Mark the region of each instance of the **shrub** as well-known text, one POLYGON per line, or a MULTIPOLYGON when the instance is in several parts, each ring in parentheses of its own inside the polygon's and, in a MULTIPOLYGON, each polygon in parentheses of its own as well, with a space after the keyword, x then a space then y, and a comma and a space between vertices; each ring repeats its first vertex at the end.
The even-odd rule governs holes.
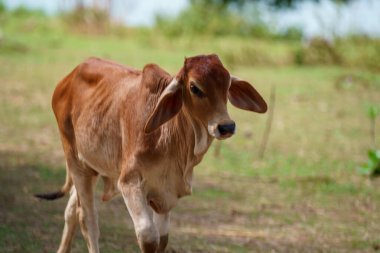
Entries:
POLYGON ((11 14, 16 17, 23 18, 33 16, 46 16, 44 12, 41 10, 35 10, 29 9, 26 7, 22 5, 11 11, 11 14))
POLYGON ((1 14, 6 12, 6 8, 4 3, 2 3, 4 2, 0 0, 0 14, 1 14))
POLYGON ((23 43, 19 41, 13 40, 11 40, 3 35, 0 39, 0 54, 20 53, 25 53, 29 50, 27 46, 23 43))
POLYGON ((294 60, 296 64, 306 65, 335 64, 342 64, 342 58, 335 47, 333 43, 331 43, 324 39, 320 38, 315 38, 310 40, 308 44, 304 47, 299 48, 294 55, 294 60))
POLYGON ((338 52, 343 57, 342 62, 345 66, 361 68, 379 72, 380 70, 380 39, 374 39, 363 36, 356 36, 354 37, 350 37, 338 39, 335 44, 338 52))
POLYGON ((224 58, 226 62, 226 63, 231 66, 239 66, 268 65, 275 65, 275 63, 268 54, 257 48, 253 46, 250 46, 246 45, 248 46, 244 46, 234 49, 236 50, 229 50, 222 53, 223 60, 224 58))
POLYGON ((209 1, 192 1, 192 4, 186 9, 180 13, 178 17, 173 18, 162 16, 156 16, 156 28, 169 37, 176 37, 186 35, 192 36, 196 35, 213 36, 235 35, 242 36, 271 37, 272 34, 269 28, 263 23, 257 23, 251 24, 243 17, 226 6, 215 4, 210 4, 209 1))
POLYGON ((301 41, 303 37, 303 33, 301 29, 296 27, 290 27, 292 28, 288 28, 285 32, 278 34, 277 38, 278 37, 280 39, 296 41, 301 41))
POLYGON ((380 150, 375 150, 373 149, 368 151, 368 159, 366 163, 358 168, 358 172, 365 175, 372 177, 376 177, 380 176, 380 150))
POLYGON ((108 31, 110 27, 110 20, 109 15, 107 11, 102 9, 90 7, 79 7, 81 8, 76 8, 72 11, 62 14, 62 18, 65 23, 71 28, 69 29, 75 30, 79 32, 90 33, 98 33, 102 34, 108 31))

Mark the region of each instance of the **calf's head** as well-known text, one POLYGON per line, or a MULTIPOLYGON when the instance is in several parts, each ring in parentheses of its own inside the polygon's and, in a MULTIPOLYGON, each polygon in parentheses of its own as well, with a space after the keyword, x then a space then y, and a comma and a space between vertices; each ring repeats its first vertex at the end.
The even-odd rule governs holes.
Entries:
POLYGON ((266 112, 267 108, 266 103, 259 93, 246 81, 237 78, 230 75, 216 55, 202 55, 185 59, 184 66, 173 80, 165 89, 161 95, 156 106, 145 127, 145 132, 151 132, 173 117, 182 109, 202 126, 206 129, 209 135, 218 139, 224 139, 233 135, 235 131, 235 123, 230 117, 227 110, 227 100, 240 109, 261 113, 266 112))

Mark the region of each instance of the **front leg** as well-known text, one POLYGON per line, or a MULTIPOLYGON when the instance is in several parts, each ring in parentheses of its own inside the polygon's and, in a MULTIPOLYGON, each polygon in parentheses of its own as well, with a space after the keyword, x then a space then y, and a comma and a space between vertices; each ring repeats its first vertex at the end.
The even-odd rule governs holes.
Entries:
POLYGON ((155 212, 153 214, 153 220, 159 232, 160 238, 158 250, 157 252, 160 253, 164 253, 167 245, 168 243, 168 239, 170 219, 170 214, 169 212, 164 214, 159 214, 155 212))
POLYGON ((143 191, 142 186, 142 179, 139 173, 133 173, 136 175, 131 175, 120 178, 119 183, 119 188, 121 192, 131 217, 133 221, 138 242, 141 249, 143 253, 156 253, 158 248, 159 242, 159 235, 157 230, 153 221, 153 211, 149 206, 147 202, 146 196, 143 191))

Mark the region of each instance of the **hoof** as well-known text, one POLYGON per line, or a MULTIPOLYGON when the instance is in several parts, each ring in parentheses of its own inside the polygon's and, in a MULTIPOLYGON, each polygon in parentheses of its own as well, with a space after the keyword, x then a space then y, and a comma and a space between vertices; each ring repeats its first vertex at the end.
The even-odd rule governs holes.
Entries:
POLYGON ((167 245, 168 243, 168 235, 164 235, 160 237, 160 241, 159 245, 158 250, 157 252, 160 253, 164 253, 167 245))
POLYGON ((156 253, 158 248, 158 246, 157 242, 143 242, 141 248, 143 253, 156 253))

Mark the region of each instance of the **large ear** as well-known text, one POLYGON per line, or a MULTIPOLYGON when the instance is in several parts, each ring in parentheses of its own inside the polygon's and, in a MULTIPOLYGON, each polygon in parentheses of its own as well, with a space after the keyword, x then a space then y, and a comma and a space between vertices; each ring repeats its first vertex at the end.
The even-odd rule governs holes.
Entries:
POLYGON ((158 128, 177 114, 180 110, 182 106, 183 100, 182 89, 182 85, 174 78, 169 85, 165 88, 160 97, 153 112, 150 116, 144 128, 145 133, 150 133, 158 128))
POLYGON ((228 91, 228 98, 231 103, 238 108, 255 112, 261 113, 265 113, 267 110, 267 105, 261 95, 256 91, 254 87, 247 82, 239 79, 235 77, 231 77, 231 85, 228 91))

